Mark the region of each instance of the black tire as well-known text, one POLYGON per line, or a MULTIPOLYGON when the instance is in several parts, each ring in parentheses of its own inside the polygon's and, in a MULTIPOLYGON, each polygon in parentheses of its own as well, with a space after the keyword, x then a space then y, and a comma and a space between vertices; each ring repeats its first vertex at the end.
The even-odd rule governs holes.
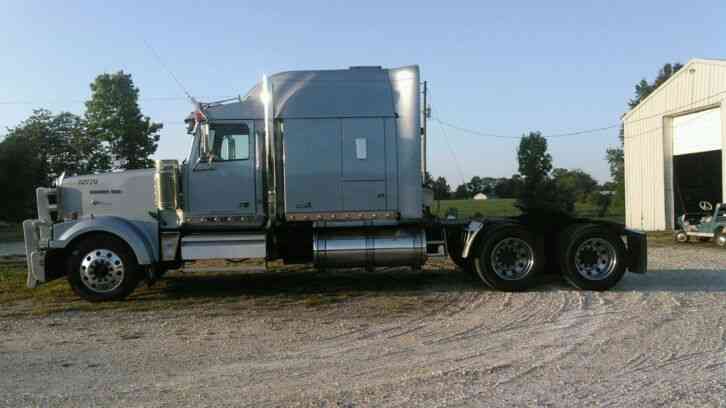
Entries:
POLYGON ((726 247, 726 233, 725 233, 723 228, 719 228, 716 232, 715 230, 714 239, 714 241, 717 246, 722 247, 726 247))
POLYGON ((83 238, 71 249, 67 264, 68 279, 71 287, 78 296, 85 300, 94 302, 120 300, 125 298, 134 291, 142 277, 137 260, 133 252, 123 240, 107 234, 94 234, 83 238))
POLYGON ((684 243, 689 242, 690 238, 686 233, 685 231, 676 231, 674 234, 674 241, 678 242, 679 243, 684 243))
POLYGON ((541 244, 530 231, 518 224, 509 224, 500 226, 488 231, 482 231, 484 235, 479 238, 472 249, 472 262, 479 277, 484 283, 495 289, 505 291, 521 291, 533 287, 545 263, 544 251, 541 244))
POLYGON ((624 244, 620 237, 608 228, 593 224, 581 224, 568 227, 559 237, 560 259, 560 266, 563 278, 571 285, 582 290, 604 291, 613 287, 622 279, 626 269, 626 252, 624 244))

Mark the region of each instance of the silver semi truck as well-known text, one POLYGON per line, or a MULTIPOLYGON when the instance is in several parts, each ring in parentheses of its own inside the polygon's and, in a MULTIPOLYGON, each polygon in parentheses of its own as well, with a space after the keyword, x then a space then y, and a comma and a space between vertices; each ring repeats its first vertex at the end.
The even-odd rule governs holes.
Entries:
POLYGON ((155 168, 60 178, 52 188, 37 188, 38 219, 24 221, 29 288, 65 276, 78 296, 91 301, 124 299, 144 280, 153 282, 166 272, 194 260, 255 258, 296 263, 311 263, 320 268, 408 266, 419 269, 429 256, 449 256, 461 268, 495 289, 515 291, 530 288, 544 271, 557 271, 576 288, 600 291, 614 286, 627 270, 643 273, 646 269, 646 236, 613 223, 545 214, 525 214, 519 217, 472 220, 439 220, 431 214, 432 192, 423 186, 425 150, 419 67, 410 66, 401 68, 355 67, 344 70, 296 71, 276 74, 256 85, 243 99, 201 104, 185 120, 192 139, 188 157, 180 164, 174 160, 157 160, 155 168))

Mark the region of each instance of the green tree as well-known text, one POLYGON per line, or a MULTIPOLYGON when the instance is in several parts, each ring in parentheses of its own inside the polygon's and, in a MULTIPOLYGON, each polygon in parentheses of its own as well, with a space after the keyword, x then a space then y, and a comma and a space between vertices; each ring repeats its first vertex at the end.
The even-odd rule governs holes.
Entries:
POLYGON ((578 201, 584 201, 588 200, 590 195, 596 192, 598 185, 597 181, 589 174, 580 169, 575 169, 571 170, 562 168, 555 168, 551 174, 554 181, 561 189, 571 191, 575 196, 578 201))
MULTIPOLYGON (((624 154, 623 150, 624 140, 624 126, 621 124, 620 130, 618 135, 619 139, 619 146, 606 149, 606 158, 609 164, 611 176, 616 185, 614 202, 615 206, 624 206, 624 154)), ((654 80, 651 84, 644 78, 639 81, 635 86, 635 96, 628 101, 629 108, 632 109, 639 105, 643 100, 683 67, 683 63, 665 63, 658 72, 654 80)))
POLYGON ((471 196, 467 187, 467 186, 466 182, 465 184, 458 185, 454 193, 454 197, 457 199, 466 199, 471 198, 471 196))
POLYGON ((518 197, 517 206, 525 212, 536 212, 540 211, 553 212, 563 212, 570 213, 574 212, 574 205, 575 199, 572 193, 559 187, 550 176, 552 168, 552 159, 548 151, 547 140, 538 132, 531 132, 527 135, 522 137, 517 152, 519 167, 519 172, 524 178, 523 186, 518 197))
POLYGON ((517 198, 520 194, 522 190, 523 186, 523 182, 522 178, 519 174, 515 174, 510 178, 503 178, 498 181, 494 188, 494 194, 499 198, 517 198))
POLYGON ((42 161, 36 147, 31 139, 16 135, 8 135, 0 144, 0 184, 3 190, 3 198, 0 202, 0 219, 7 221, 20 221, 34 216, 34 197, 35 188, 45 183, 45 174, 42 169, 42 161))
POLYGON ((33 147, 36 153, 36 157, 39 161, 40 170, 44 176, 43 185, 49 185, 52 180, 64 172, 69 175, 83 174, 106 170, 110 169, 110 160, 107 150, 101 142, 88 134, 84 120, 80 117, 71 113, 65 112, 55 115, 44 109, 34 110, 32 115, 15 127, 8 130, 8 139, 15 137, 23 140, 33 147))
POLYGON ((438 200, 448 199, 451 195, 451 188, 447 181, 444 177, 439 177, 432 183, 432 189, 434 193, 434 198, 438 200))
POLYGON ((484 181, 481 177, 477 176, 473 176, 470 181, 466 185, 467 189, 470 196, 473 196, 484 191, 485 186, 484 181))
POLYGON ((142 115, 138 103, 139 90, 134 84, 130 74, 120 71, 113 74, 103 74, 98 76, 91 85, 92 96, 86 103, 86 112, 85 116, 88 128, 88 133, 98 140, 108 143, 112 156, 125 160, 121 168, 132 169, 149 167, 153 164, 150 156, 156 151, 159 138, 159 132, 163 125, 159 123, 153 123, 149 117, 142 115))

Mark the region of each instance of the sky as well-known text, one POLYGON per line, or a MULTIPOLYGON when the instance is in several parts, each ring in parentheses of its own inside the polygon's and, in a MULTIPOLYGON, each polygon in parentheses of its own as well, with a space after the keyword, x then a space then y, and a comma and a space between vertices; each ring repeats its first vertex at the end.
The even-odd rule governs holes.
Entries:
MULTIPOLYGON (((156 158, 185 158, 190 141, 181 121, 192 109, 183 92, 155 57, 152 47, 192 96, 205 100, 244 94, 265 74, 298 69, 337 69, 363 65, 390 67, 418 64, 430 87, 432 115, 442 121, 487 133, 516 136, 535 130, 550 134, 617 125, 638 80, 652 79, 664 62, 686 62, 692 58, 726 58, 726 1, 496 1, 447 2, 379 1, 334 2, 304 1, 248 2, 244 1, 188 2, 181 1, 65 2, 1 1, 0 25, 0 135, 39 108, 83 114, 90 83, 99 73, 123 70, 131 74, 140 91, 142 113, 164 124, 156 158)), ((517 172, 515 139, 491 138, 469 134, 429 121, 429 171, 435 176, 445 176, 453 187, 474 175, 506 178, 517 172)), ((610 179, 605 149, 618 144, 617 128, 600 132, 548 140, 555 167, 581 168, 602 182, 610 179)))

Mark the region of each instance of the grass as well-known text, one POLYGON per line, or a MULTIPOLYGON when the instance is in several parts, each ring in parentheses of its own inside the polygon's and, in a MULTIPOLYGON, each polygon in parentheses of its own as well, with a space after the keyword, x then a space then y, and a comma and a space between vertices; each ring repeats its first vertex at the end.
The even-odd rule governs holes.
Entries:
MULTIPOLYGON (((516 216, 522 213, 515 205, 517 199, 501 199, 477 200, 470 199, 456 200, 442 200, 435 202, 433 208, 435 214, 441 217, 445 217, 449 213, 450 209, 456 209, 459 218, 470 218, 476 215, 480 215, 484 217, 507 216, 516 216)), ((575 210, 577 215, 582 217, 599 218, 597 208, 591 204, 578 202, 575 210)), ((620 222, 624 222, 624 210, 615 208, 610 210, 603 218, 620 222)))
POLYGON ((464 291, 477 289, 450 268, 437 268, 421 273, 412 273, 407 268, 369 272, 358 270, 322 272, 309 267, 279 267, 268 273, 215 272, 185 274, 175 271, 150 288, 141 285, 126 301, 90 303, 77 298, 64 278, 33 289, 25 287, 25 264, 17 263, 0 264, 0 317, 46 316, 53 313, 106 310, 135 312, 168 310, 201 307, 206 315, 236 314, 243 310, 270 310, 304 312, 309 309, 328 308, 355 301, 355 313, 368 316, 397 315, 421 306, 443 291, 464 291))
POLYGON ((23 240, 23 233, 21 224, 11 224, 7 226, 0 226, 0 242, 7 241, 18 241, 23 240))

